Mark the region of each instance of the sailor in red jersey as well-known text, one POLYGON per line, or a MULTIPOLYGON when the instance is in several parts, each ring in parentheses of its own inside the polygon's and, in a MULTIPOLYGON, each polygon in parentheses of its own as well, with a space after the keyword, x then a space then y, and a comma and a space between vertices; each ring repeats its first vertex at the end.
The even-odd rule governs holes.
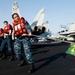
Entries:
POLYGON ((16 37, 14 44, 14 51, 16 55, 16 56, 21 62, 22 63, 18 64, 18 66, 22 66, 22 65, 26 64, 25 57, 26 59, 29 65, 30 63, 31 67, 31 70, 30 68, 29 73, 31 73, 35 71, 34 62, 32 55, 31 49, 29 48, 31 48, 31 44, 29 36, 32 36, 31 29, 31 28, 28 22, 22 17, 20 18, 18 14, 16 13, 15 13, 12 15, 13 21, 14 19, 13 24, 13 28, 14 32, 13 30, 14 34, 14 37, 16 37), (21 55, 23 55, 21 51, 22 47, 21 49, 22 46, 23 45, 24 52, 24 56, 21 55))
POLYGON ((4 38, 3 32, 3 28, 0 28, 0 51, 1 49, 1 45, 4 38))
POLYGON ((0 28, 0 37, 3 37, 3 28, 0 28))
POLYGON ((0 59, 2 59, 6 58, 5 53, 5 48, 7 44, 7 47, 11 55, 10 61, 11 60, 13 60, 13 56, 12 45, 12 27, 9 23, 8 25, 8 21, 4 21, 3 24, 4 22, 4 39, 1 45, 1 50, 3 54, 2 58, 0 59))
POLYGON ((0 47, 2 42, 2 41, 4 37, 3 32, 3 28, 0 28, 0 47))

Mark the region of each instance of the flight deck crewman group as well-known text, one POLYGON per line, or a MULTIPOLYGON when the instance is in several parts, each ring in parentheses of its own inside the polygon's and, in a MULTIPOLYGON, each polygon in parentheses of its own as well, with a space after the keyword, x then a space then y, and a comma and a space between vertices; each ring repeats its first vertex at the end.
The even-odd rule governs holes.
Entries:
POLYGON ((30 70, 27 72, 32 73, 35 71, 34 60, 33 56, 32 55, 31 46, 30 37, 32 36, 31 29, 31 28, 28 22, 22 17, 21 17, 16 13, 15 13, 13 14, 12 15, 13 22, 12 25, 8 24, 8 21, 4 21, 3 23, 4 25, 4 29, 0 28, 0 41, 3 41, 1 42, 0 43, 0 51, 2 55, 1 60, 5 59, 6 57, 6 49, 8 49, 11 55, 10 61, 14 60, 14 52, 15 54, 17 59, 21 61, 19 65, 18 63, 18 66, 22 66, 28 64, 30 65, 30 70), (12 36, 14 36, 14 44, 12 41, 12 36))

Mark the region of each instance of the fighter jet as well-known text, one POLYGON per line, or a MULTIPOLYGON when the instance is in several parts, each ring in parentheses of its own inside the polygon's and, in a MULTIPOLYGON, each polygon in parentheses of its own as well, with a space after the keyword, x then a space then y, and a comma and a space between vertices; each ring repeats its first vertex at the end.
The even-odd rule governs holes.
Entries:
POLYGON ((70 41, 75 41, 75 23, 71 23, 70 22, 69 27, 64 28, 64 30, 57 32, 61 35, 63 35, 67 37, 67 39, 65 40, 70 41))

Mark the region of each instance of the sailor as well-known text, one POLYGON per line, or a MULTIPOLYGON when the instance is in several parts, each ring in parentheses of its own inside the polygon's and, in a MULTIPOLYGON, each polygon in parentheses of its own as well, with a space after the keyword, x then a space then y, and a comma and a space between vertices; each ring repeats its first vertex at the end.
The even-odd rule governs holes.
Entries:
POLYGON ((14 21, 13 22, 13 27, 12 25, 14 32, 13 30, 14 34, 15 39, 16 37, 14 44, 14 51, 16 55, 16 56, 21 62, 21 63, 17 65, 19 66, 24 66, 22 65, 26 64, 26 62, 31 65, 29 66, 31 67, 29 71, 27 72, 31 73, 35 71, 34 62, 34 61, 31 50, 30 48, 31 48, 30 36, 32 36, 31 29, 31 28, 28 22, 22 17, 20 18, 18 14, 16 13, 15 12, 12 16, 12 17, 14 21), (21 49, 22 49, 22 45, 24 50, 23 53, 24 51, 24 56, 21 55, 23 55, 21 49), (25 59, 26 57, 26 61, 25 59))
POLYGON ((1 49, 1 44, 4 38, 3 32, 3 28, 0 28, 0 51, 1 49))
POLYGON ((2 41, 4 37, 3 34, 3 28, 0 28, 0 46, 1 46, 2 41))
POLYGON ((11 55, 10 61, 14 60, 13 59, 13 55, 12 44, 12 27, 9 23, 8 25, 8 21, 5 21, 3 22, 4 26, 4 39, 1 45, 1 51, 3 55, 1 59, 1 60, 6 58, 6 52, 5 54, 6 51, 5 50, 7 45, 7 47, 11 55))

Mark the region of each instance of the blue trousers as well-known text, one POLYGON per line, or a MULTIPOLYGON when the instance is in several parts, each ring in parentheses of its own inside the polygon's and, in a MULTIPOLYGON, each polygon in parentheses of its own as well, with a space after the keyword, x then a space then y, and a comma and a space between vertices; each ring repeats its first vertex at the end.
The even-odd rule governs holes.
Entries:
POLYGON ((3 39, 3 37, 0 37, 0 52, 1 50, 1 46, 3 39))
POLYGON ((11 38, 4 38, 1 45, 1 52, 4 52, 7 44, 7 47, 10 53, 12 49, 12 45, 11 38))
POLYGON ((25 49, 24 50, 24 57, 25 55, 24 60, 26 57, 27 62, 30 64, 34 62, 32 55, 31 48, 30 50, 31 46, 31 43, 29 39, 27 38, 23 38, 25 39, 16 39, 14 43, 14 51, 16 55, 17 58, 20 59, 21 59, 22 55, 21 49, 25 49), (22 47, 23 45, 23 48, 22 47))

